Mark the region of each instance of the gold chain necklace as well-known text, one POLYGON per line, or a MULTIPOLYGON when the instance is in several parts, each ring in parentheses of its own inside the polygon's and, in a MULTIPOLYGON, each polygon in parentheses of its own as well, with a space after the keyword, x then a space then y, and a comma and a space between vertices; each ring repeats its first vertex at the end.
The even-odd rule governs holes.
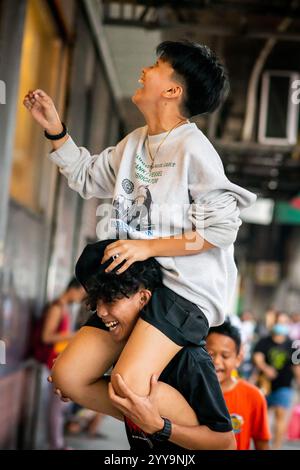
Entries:
POLYGON ((180 120, 176 125, 171 128, 158 146, 155 153, 154 157, 153 158, 150 148, 149 141, 149 137, 148 134, 146 140, 147 148, 148 152, 151 159, 150 172, 152 171, 154 165, 155 159, 158 153, 160 148, 171 132, 183 122, 189 123, 189 120, 185 119, 186 120, 180 120))

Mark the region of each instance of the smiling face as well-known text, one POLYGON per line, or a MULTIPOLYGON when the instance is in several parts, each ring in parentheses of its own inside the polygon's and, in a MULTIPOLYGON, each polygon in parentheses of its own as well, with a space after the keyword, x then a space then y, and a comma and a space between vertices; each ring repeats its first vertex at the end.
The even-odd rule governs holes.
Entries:
POLYGON ((238 353, 236 344, 234 340, 228 336, 222 334, 216 333, 212 333, 208 335, 206 343, 206 348, 208 352, 212 358, 216 371, 218 379, 221 385, 229 384, 231 381, 231 375, 233 370, 239 367, 242 357, 240 353, 238 353))
POLYGON ((142 86, 136 90, 132 98, 133 103, 137 105, 140 110, 144 109, 148 106, 153 107, 157 106, 161 101, 167 98, 174 98, 180 100, 182 93, 182 85, 173 78, 174 71, 173 67, 168 62, 161 59, 158 59, 154 65, 142 69, 142 73, 140 78, 138 81, 142 86), (170 91, 172 88, 173 92, 170 91))
POLYGON ((142 289, 128 298, 124 297, 116 300, 110 303, 105 303, 98 299, 97 308, 97 314, 109 329, 109 333, 113 339, 113 340, 117 342, 128 339, 139 317, 140 312, 143 307, 149 300, 151 296, 150 290, 142 289))

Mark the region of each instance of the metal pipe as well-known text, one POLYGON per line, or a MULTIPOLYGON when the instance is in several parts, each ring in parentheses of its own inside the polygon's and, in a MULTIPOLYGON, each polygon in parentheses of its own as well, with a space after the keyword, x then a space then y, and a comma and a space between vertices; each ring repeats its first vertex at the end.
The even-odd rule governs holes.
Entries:
POLYGON ((20 68, 26 9, 26 0, 5 0, 2 4, 0 23, 0 78, 6 85, 6 95, 5 104, 0 104, 1 109, 0 116, 0 163, 1 167, 0 176, 0 271, 1 273, 4 253, 4 243, 6 232, 8 217, 9 195, 9 190, 12 162, 16 121, 15 117, 18 104, 18 91, 20 76, 20 68))
POLYGON ((122 102, 122 91, 118 76, 113 62, 111 52, 109 48, 103 26, 102 1, 96 2, 93 0, 83 0, 83 2, 95 39, 98 50, 103 60, 116 102, 119 113, 122 119, 125 120, 127 114, 122 102))
MULTIPOLYGON (((251 141, 253 136, 253 131, 256 112, 257 100, 257 90, 260 76, 266 61, 277 41, 276 37, 272 37, 268 39, 261 51, 256 61, 252 70, 249 82, 247 94, 246 112, 242 134, 242 140, 247 141, 251 141)), ((288 28, 293 19, 288 17, 281 21, 277 29, 278 32, 284 32, 288 28)))

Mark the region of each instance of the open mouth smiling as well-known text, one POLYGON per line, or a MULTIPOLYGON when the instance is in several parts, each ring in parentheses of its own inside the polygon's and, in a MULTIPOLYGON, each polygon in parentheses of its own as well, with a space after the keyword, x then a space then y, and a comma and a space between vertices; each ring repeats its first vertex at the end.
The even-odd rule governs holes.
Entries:
POLYGON ((119 324, 119 322, 117 321, 113 321, 109 322, 104 322, 105 326, 109 328, 109 331, 112 331, 116 329, 119 324))

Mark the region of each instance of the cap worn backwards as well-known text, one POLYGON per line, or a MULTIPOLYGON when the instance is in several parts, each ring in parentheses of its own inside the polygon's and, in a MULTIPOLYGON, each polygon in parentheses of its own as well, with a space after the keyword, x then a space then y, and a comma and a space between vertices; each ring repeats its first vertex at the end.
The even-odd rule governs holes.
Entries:
MULTIPOLYGON (((96 275, 103 273, 108 266, 112 263, 113 259, 111 258, 101 265, 101 261, 104 255, 105 250, 108 245, 116 241, 115 239, 108 239, 89 244, 85 247, 78 260, 75 267, 75 274, 77 279, 82 285, 87 292, 88 289, 89 280, 96 275)), ((121 266, 119 264, 112 272, 121 266)), ((124 260, 121 265, 126 261, 124 260)))

